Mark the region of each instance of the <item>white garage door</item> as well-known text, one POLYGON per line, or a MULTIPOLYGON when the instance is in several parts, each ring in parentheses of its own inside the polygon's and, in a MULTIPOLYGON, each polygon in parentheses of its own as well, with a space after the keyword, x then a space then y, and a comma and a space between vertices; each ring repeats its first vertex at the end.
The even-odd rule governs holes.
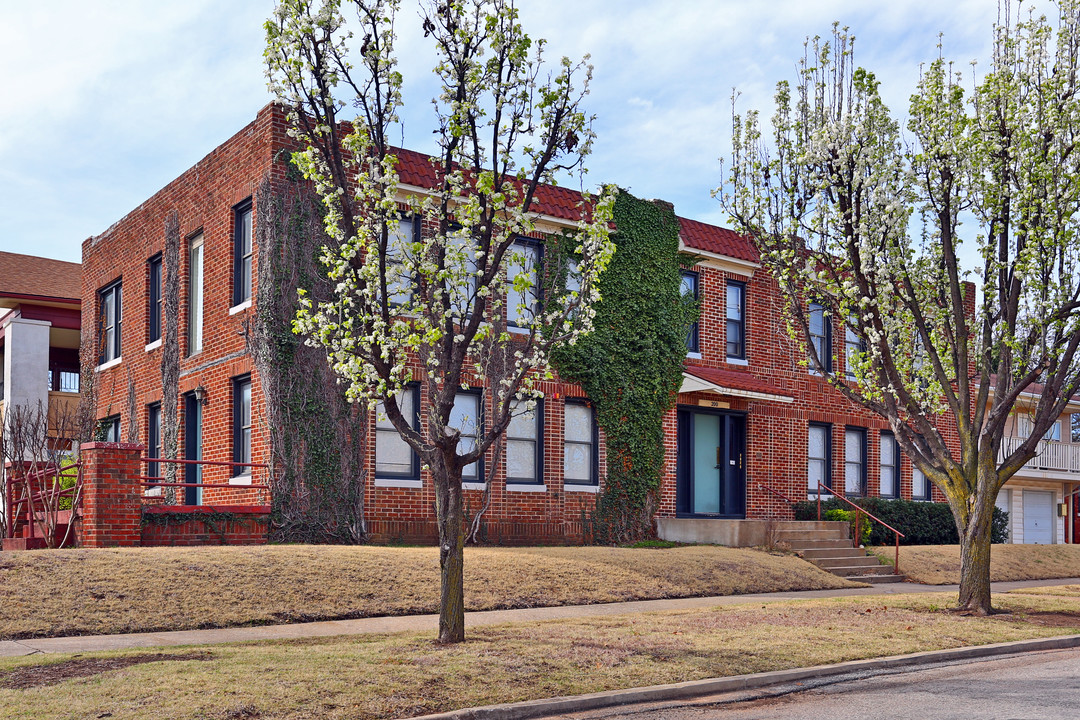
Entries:
POLYGON ((1049 492, 1025 490, 1023 496, 1024 530, 1024 543, 1029 544, 1052 544, 1053 514, 1053 493, 1049 492))

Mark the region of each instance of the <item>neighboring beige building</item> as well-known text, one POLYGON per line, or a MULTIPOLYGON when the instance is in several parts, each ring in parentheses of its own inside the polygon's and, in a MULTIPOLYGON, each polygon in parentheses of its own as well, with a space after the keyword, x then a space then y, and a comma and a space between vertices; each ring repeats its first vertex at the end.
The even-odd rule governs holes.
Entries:
MULTIPOLYGON (((1080 399, 1074 399, 1040 444, 1038 455, 1007 482, 998 497, 998 506, 1010 513, 1010 543, 1055 544, 1080 541, 1080 498, 1073 494, 1080 491, 1080 438, 1073 439, 1071 421, 1073 413, 1080 413, 1080 399)), ((1031 420, 1026 410, 1033 407, 1040 397, 1037 393, 1026 393, 1021 396, 1007 426, 1001 452, 1003 457, 1014 450, 1031 432, 1031 420)))

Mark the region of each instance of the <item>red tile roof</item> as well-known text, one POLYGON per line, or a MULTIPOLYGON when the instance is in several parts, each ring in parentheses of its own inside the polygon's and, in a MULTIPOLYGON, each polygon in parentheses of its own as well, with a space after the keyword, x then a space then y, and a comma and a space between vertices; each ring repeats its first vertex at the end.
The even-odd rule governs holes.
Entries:
POLYGON ((791 394, 766 381, 759 379, 748 372, 697 366, 688 364, 683 366, 685 372, 695 377, 722 388, 756 393, 784 398, 791 398, 791 394))
MULTIPOLYGON (((687 247, 750 262, 758 263, 759 256, 752 242, 746 237, 728 229, 679 217, 681 238, 687 247)), ((576 221, 580 218, 579 204, 582 200, 581 192, 565 187, 542 185, 537 191, 532 210, 537 213, 565 220, 576 221)), ((429 155, 406 149, 395 149, 399 161, 398 170, 400 182, 422 188, 435 188, 438 184, 438 175, 429 155)))
POLYGON ((750 239, 729 229, 692 220, 680 218, 682 240, 687 247, 754 263, 759 262, 759 254, 750 239))
POLYGON ((81 300, 81 264, 21 254, 0 251, 0 296, 28 296, 46 299, 81 300))
MULTIPOLYGON (((575 222, 581 217, 579 206, 582 200, 581 192, 568 188, 548 185, 543 185, 538 188, 532 207, 533 212, 575 222)), ((414 151, 403 149, 394 149, 399 161, 398 171, 401 182, 423 188, 435 188, 438 184, 438 174, 431 162, 431 156, 414 151)))

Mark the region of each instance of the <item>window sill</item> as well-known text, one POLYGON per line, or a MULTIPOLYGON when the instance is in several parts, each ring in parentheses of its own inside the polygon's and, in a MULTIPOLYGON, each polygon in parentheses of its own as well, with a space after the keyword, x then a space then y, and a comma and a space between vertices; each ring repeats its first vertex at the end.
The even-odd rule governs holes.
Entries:
POLYGON ((744 358, 740 358, 726 357, 726 363, 728 364, 742 366, 749 366, 749 360, 744 358))
POLYGON ((163 340, 160 338, 150 343, 145 346, 145 351, 149 352, 158 348, 162 347, 163 340))
POLYGON ((538 484, 522 483, 512 484, 508 483, 505 488, 509 492, 524 492, 543 493, 547 492, 547 487, 543 484, 538 484))
POLYGON ((374 483, 375 487, 390 488, 422 489, 423 485, 422 480, 410 479, 375 478, 374 483))
POLYGON ((159 486, 157 487, 149 488, 144 491, 143 496, 146 497, 159 497, 163 495, 163 488, 159 486))
POLYGON ((463 482, 462 486, 464 490, 475 490, 482 491, 486 490, 486 483, 482 482, 463 482))
POLYGON ((252 307, 252 302, 250 298, 232 307, 228 311, 228 315, 233 315, 252 307))
POLYGON ((249 472, 243 474, 231 477, 228 481, 230 485, 243 486, 252 484, 252 476, 249 472))
POLYGON ((97 366, 94 371, 99 373, 118 365, 122 362, 122 356, 117 357, 97 366))
POLYGON ((600 489, 598 485, 590 485, 570 483, 564 483, 564 492, 576 492, 596 494, 600 489))
POLYGON ((703 357, 702 352, 689 351, 686 355, 687 358, 692 359, 702 359, 703 357))

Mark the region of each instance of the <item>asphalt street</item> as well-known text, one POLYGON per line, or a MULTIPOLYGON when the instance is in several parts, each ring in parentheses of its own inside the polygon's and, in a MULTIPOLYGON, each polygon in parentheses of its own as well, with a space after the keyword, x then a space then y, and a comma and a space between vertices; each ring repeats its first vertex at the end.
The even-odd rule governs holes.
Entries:
POLYGON ((1075 720, 1080 717, 1080 649, 1031 653, 995 659, 945 664, 919 669, 862 673, 760 690, 701 698, 689 704, 658 703, 561 716, 567 718, 598 720, 797 720, 894 718, 900 720, 952 720, 982 718, 1008 720, 1075 720))

